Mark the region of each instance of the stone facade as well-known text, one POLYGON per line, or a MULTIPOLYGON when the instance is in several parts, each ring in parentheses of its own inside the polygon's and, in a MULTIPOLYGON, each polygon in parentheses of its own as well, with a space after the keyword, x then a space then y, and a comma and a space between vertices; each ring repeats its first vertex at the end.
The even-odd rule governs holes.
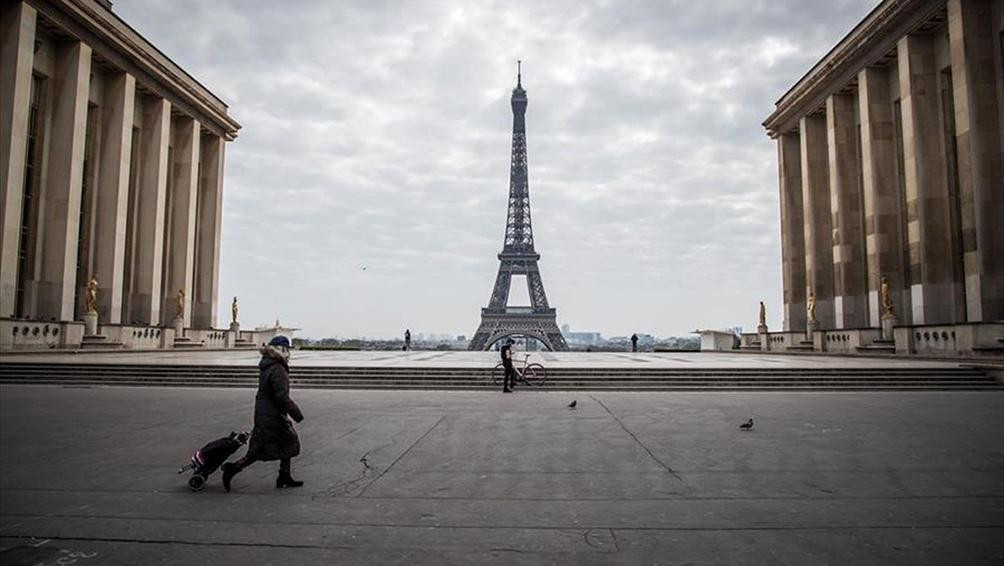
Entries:
POLYGON ((783 279, 783 331, 766 336, 744 335, 741 346, 750 349, 1000 355, 1004 349, 1004 84, 1004 0, 884 0, 779 100, 763 126, 778 143, 783 279), (884 312, 881 290, 885 278, 893 313, 884 312), (815 326, 807 320, 806 305, 810 296, 815 300, 815 326))
POLYGON ((227 105, 120 19, 106 0, 25 0, 3 2, 0 11, 0 203, 0 260, 0 348, 72 348, 87 344, 124 347, 171 347, 187 333, 187 345, 231 344, 241 338, 216 329, 225 142, 234 140, 240 125, 229 116, 227 105), (99 282, 97 335, 90 340, 83 332, 85 284, 93 278, 99 282), (181 320, 175 321, 176 296, 183 289, 186 299, 181 320))

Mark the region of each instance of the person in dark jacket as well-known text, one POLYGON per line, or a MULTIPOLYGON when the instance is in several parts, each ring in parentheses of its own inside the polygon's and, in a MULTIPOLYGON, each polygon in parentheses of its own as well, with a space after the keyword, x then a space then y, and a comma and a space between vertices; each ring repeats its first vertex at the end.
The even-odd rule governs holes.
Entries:
POLYGON ((233 477, 242 470, 256 461, 280 460, 279 472, 276 482, 276 488, 301 487, 304 482, 295 480, 291 477, 291 459, 300 453, 300 444, 297 434, 288 418, 300 423, 304 417, 298 406, 289 396, 289 340, 284 336, 277 336, 260 349, 262 357, 259 363, 260 376, 254 411, 254 424, 246 455, 236 462, 224 464, 222 468, 222 481, 226 491, 230 491, 233 477))
POLYGON ((512 347, 514 342, 511 338, 506 340, 500 351, 504 371, 503 388, 503 393, 510 393, 514 389, 516 376, 512 360, 512 347))

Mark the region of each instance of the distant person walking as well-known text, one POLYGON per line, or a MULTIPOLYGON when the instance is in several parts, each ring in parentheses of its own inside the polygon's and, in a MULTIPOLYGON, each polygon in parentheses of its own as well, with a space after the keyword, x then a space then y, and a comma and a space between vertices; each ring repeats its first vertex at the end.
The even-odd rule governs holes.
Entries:
POLYGON ((404 335, 404 351, 411 351, 411 336, 410 329, 406 329, 404 335))
POLYGON ((638 345, 638 338, 637 334, 633 334, 630 338, 632 345, 632 352, 637 352, 638 350, 637 343, 638 345))
POLYGON ((503 393, 511 393, 515 385, 515 372, 512 360, 512 346, 515 342, 510 338, 505 341, 505 343, 500 350, 501 359, 504 368, 503 393))
POLYGON ((233 477, 248 466, 257 461, 280 460, 279 471, 275 488, 301 487, 304 482, 295 480, 291 477, 291 459, 300 453, 299 438, 287 416, 299 423, 304 417, 298 406, 289 396, 289 355, 290 341, 284 336, 277 336, 260 349, 262 357, 259 363, 260 376, 254 411, 254 424, 247 452, 244 457, 233 463, 227 463, 222 466, 222 481, 226 491, 230 491, 233 477))

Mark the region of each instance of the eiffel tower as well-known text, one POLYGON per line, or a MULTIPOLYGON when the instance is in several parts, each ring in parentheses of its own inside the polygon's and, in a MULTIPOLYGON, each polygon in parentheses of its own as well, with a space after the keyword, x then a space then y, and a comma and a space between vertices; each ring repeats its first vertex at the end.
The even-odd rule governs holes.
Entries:
POLYGON ((482 309, 480 325, 469 345, 469 350, 486 350, 503 337, 516 335, 535 338, 551 351, 566 351, 568 347, 556 323, 556 308, 549 307, 538 268, 539 253, 535 253, 531 223, 526 152, 525 115, 527 97, 521 83, 521 67, 518 66, 517 84, 512 93, 513 130, 507 222, 503 250, 498 256, 500 264, 494 287, 487 307, 482 309), (527 281, 531 307, 513 307, 507 305, 513 275, 524 275, 527 281))

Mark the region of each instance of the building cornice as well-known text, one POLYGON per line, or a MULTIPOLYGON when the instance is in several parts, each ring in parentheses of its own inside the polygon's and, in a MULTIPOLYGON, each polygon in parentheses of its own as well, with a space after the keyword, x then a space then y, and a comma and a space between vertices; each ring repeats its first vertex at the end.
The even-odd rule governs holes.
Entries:
POLYGON ((95 0, 27 0, 44 17, 92 47, 94 52, 121 69, 134 75, 139 83, 166 99, 181 111, 199 120, 202 125, 228 141, 234 140, 241 125, 229 116, 227 105, 115 14, 95 0))
POLYGON ((822 107, 827 97, 854 83, 858 72, 865 67, 877 64, 895 50, 899 39, 922 26, 945 8, 946 0, 885 0, 874 9, 839 42, 776 102, 775 110, 762 124, 772 138, 797 128, 798 120, 822 107))

